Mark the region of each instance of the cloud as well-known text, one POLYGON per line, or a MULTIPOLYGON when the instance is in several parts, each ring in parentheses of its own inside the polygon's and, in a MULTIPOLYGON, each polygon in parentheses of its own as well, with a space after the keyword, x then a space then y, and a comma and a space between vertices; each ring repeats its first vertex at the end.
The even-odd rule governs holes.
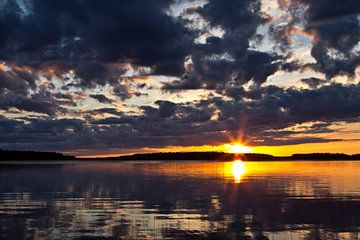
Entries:
POLYGON ((14 64, 8 65, 4 63, 1 63, 3 67, 0 67, 0 91, 2 91, 6 89, 17 92, 17 93, 26 94, 29 89, 33 89, 37 87, 35 82, 37 78, 36 74, 34 74, 31 70, 31 68, 19 66, 14 64))
POLYGON ((95 99, 101 103, 109 104, 113 103, 113 100, 110 99, 105 96, 106 95, 100 94, 93 94, 89 95, 91 98, 95 99))
POLYGON ((306 84, 307 85, 311 88, 316 88, 326 82, 326 81, 321 79, 315 78, 311 77, 313 78, 301 79, 301 82, 306 84))
POLYGON ((40 0, 18 1, 3 0, 0 5, 0 130, 0 147, 21 149, 58 150, 101 149, 129 149, 175 145, 181 146, 224 143, 241 129, 249 144, 276 145, 334 141, 342 139, 320 137, 321 133, 333 133, 331 126, 339 121, 350 122, 358 121, 360 116, 359 84, 331 84, 331 78, 345 74, 350 79, 356 77, 355 70, 360 64, 359 50, 360 34, 359 16, 360 5, 359 1, 313 0, 278 1, 281 8, 273 17, 263 11, 261 0, 209 0, 202 4, 192 1, 187 2, 185 9, 176 0, 109 0, 101 4, 96 0, 40 0), (290 72, 300 70, 299 83, 306 84, 307 88, 268 86, 267 79, 279 77, 278 70, 290 72), (312 61, 302 61, 299 45, 311 50, 312 61), (311 127, 296 131, 289 128, 311 122, 311 127), (316 77, 306 75, 306 70, 311 69, 316 73, 316 77), (99 103, 110 104, 114 107, 101 108, 99 103), (179 14, 172 13, 171 9, 175 9, 179 14))
POLYGON ((283 89, 271 86, 257 90, 262 93, 250 101, 242 99, 234 100, 225 100, 217 96, 196 102, 182 103, 176 103, 168 101, 156 101, 154 106, 143 106, 139 108, 143 113, 130 113, 120 112, 112 108, 94 110, 93 113, 108 114, 113 115, 104 117, 98 116, 89 121, 78 119, 28 119, 24 122, 1 118, 0 127, 13 130, 2 132, 0 136, 0 147, 7 147, 23 149, 48 149, 60 151, 75 151, 79 149, 86 149, 90 143, 94 152, 112 148, 125 149, 131 149, 149 147, 183 146, 209 144, 219 144, 229 142, 230 136, 234 136, 242 130, 244 141, 251 145, 266 145, 271 146, 306 143, 341 141, 341 138, 323 137, 319 134, 333 132, 332 124, 340 122, 355 122, 359 120, 360 114, 360 89, 359 85, 344 86, 339 84, 333 84, 315 89, 302 90, 292 89, 283 89))
MULTIPOLYGON (((51 3, 43 0, 30 0, 27 4, 11 1, 3 1, 0 20, 1 24, 2 41, 0 45, 3 58, 9 60, 16 60, 24 62, 33 61, 49 61, 53 60, 72 61, 103 61, 107 62, 130 61, 136 65, 155 66, 159 65, 158 69, 163 67, 165 58, 178 67, 168 66, 177 72, 181 69, 182 59, 187 53, 192 43, 190 34, 179 21, 165 13, 173 1, 158 0, 142 1, 138 0, 132 1, 121 1, 111 0, 100 6, 96 0, 85 1, 79 0, 56 0, 51 3)), ((166 73, 172 72, 165 68, 166 73)))
POLYGON ((25 111, 39 113, 47 114, 48 115, 55 116, 58 114, 66 112, 66 109, 62 105, 68 104, 69 105, 74 105, 68 101, 58 101, 53 98, 53 96, 48 96, 47 93, 43 93, 33 94, 28 97, 12 92, 6 92, 0 94, 0 109, 9 110, 10 108, 14 108, 25 111))
POLYGON ((265 82, 268 76, 276 72, 280 65, 275 61, 281 58, 274 53, 272 54, 249 49, 249 43, 255 35, 261 38, 260 34, 256 34, 257 28, 262 24, 266 23, 269 19, 266 15, 260 12, 261 1, 245 1, 235 0, 227 1, 211 0, 202 7, 197 8, 195 12, 209 22, 210 26, 215 27, 219 27, 225 32, 222 37, 211 36, 207 37, 205 43, 197 45, 195 49, 191 52, 190 61, 185 70, 185 72, 179 79, 164 85, 164 89, 169 90, 195 89, 204 88, 213 89, 222 88, 229 83, 242 85, 252 80, 257 84, 261 84, 265 82))
POLYGON ((288 24, 277 27, 272 26, 271 32, 275 40, 280 44, 283 49, 288 49, 292 40, 290 35, 293 31, 297 32, 301 31, 312 38, 312 45, 311 54, 317 63, 305 65, 311 67, 317 71, 324 73, 328 79, 338 75, 347 75, 351 77, 355 76, 355 71, 360 62, 359 53, 353 49, 360 43, 360 22, 358 17, 360 14, 360 2, 349 0, 342 1, 330 0, 290 0, 287 5, 279 1, 280 6, 288 11, 292 19, 288 24))
POLYGON ((130 64, 134 70, 138 67, 149 67, 152 73, 162 75, 178 75, 183 72, 183 60, 189 53, 193 45, 194 34, 186 28, 181 19, 168 15, 167 11, 174 1, 156 0, 145 1, 137 0, 131 0, 121 1, 111 0, 100 6, 97 1, 69 0, 56 0, 51 3, 43 0, 32 0, 25 2, 4 0, 0 6, 0 59, 9 65, 17 66, 10 71, 0 71, 0 89, 5 88, 11 90, 22 91, 23 95, 28 95, 29 88, 36 89, 40 77, 44 77, 52 81, 53 77, 57 77, 68 83, 65 87, 88 89, 108 85, 113 88, 120 100, 125 100, 135 96, 141 96, 138 92, 129 90, 129 83, 124 83, 123 77, 129 69, 130 64))
POLYGON ((276 72, 279 66, 275 61, 279 58, 266 53, 255 51, 247 51, 245 54, 236 60, 220 59, 212 60, 214 59, 207 59, 206 56, 200 55, 193 59, 194 61, 189 69, 180 79, 164 85, 164 89, 169 90, 195 89, 204 88, 211 89, 224 88, 225 85, 232 84, 242 85, 252 80, 257 84, 261 84, 265 82, 268 76, 276 72))

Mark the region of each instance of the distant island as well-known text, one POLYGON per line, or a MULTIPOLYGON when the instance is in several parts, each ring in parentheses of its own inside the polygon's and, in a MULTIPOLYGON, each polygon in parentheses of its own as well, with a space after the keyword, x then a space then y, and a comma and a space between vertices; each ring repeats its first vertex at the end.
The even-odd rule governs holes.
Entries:
POLYGON ((55 152, 18 151, 4 150, 0 150, 1 161, 44 161, 59 160, 64 161, 68 160, 89 161, 134 161, 138 160, 141 161, 150 160, 163 161, 168 160, 179 161, 194 160, 199 161, 203 160, 218 161, 230 161, 238 159, 245 161, 295 161, 308 160, 317 161, 360 160, 360 154, 351 155, 340 153, 321 153, 299 154, 294 154, 290 156, 274 156, 267 154, 244 153, 242 154, 219 152, 164 152, 150 153, 126 155, 114 157, 98 158, 80 158, 73 156, 55 152))
POLYGON ((4 150, 0 150, 0 161, 37 161, 58 160, 73 160, 77 159, 76 157, 62 154, 63 153, 51 152, 46 152, 26 151, 20 151, 4 150))
POLYGON ((162 160, 173 160, 177 161, 190 160, 197 160, 230 161, 238 159, 245 161, 286 161, 313 160, 355 160, 360 160, 360 154, 351 155, 340 153, 333 154, 331 153, 322 153, 300 154, 294 154, 290 156, 275 156, 267 154, 245 153, 239 154, 235 153, 215 152, 160 152, 156 153, 136 154, 115 157, 101 158, 94 158, 100 160, 162 160))

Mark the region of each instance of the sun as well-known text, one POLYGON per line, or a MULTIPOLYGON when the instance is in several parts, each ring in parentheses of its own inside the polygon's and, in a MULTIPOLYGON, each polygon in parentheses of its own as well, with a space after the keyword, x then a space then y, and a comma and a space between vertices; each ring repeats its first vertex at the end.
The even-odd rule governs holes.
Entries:
POLYGON ((252 151, 250 147, 243 145, 240 143, 232 143, 230 144, 225 144, 225 148, 226 147, 228 152, 231 153, 250 153, 252 151))

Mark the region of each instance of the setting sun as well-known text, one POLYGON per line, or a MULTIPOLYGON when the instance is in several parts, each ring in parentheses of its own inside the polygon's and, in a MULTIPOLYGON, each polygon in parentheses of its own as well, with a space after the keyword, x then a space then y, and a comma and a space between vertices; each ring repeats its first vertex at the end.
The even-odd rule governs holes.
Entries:
POLYGON ((225 147, 226 147, 228 152, 231 153, 247 153, 251 152, 251 148, 247 146, 243 145, 240 143, 234 143, 230 144, 226 144, 225 147))

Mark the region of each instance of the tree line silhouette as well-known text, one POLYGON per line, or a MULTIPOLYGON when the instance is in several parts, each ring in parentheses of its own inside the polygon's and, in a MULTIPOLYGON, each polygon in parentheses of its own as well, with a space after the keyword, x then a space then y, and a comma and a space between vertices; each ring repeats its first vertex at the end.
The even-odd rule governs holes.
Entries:
POLYGON ((321 153, 299 154, 294 154, 290 156, 274 156, 267 154, 246 153, 242 154, 219 152, 162 152, 138 154, 127 155, 103 158, 77 158, 77 157, 56 152, 47 152, 25 151, 0 150, 1 161, 25 161, 29 160, 34 161, 57 160, 97 160, 95 161, 104 160, 124 161, 127 160, 168 160, 179 161, 194 160, 199 161, 203 160, 220 161, 230 161, 238 159, 245 161, 292 161, 311 160, 315 161, 344 160, 360 160, 360 154, 349 155, 342 153, 321 153))
POLYGON ((33 161, 37 161, 58 160, 74 160, 77 158, 69 155, 65 155, 61 153, 55 152, 44 152, 28 151, 24 151, 4 150, 0 150, 0 157, 1 161, 26 161, 28 160, 33 161))
POLYGON ((105 158, 103 159, 112 160, 173 160, 177 161, 184 160, 217 160, 222 161, 239 159, 245 161, 268 161, 307 160, 360 160, 360 154, 348 155, 349 154, 338 153, 334 154, 330 153, 321 153, 299 154, 294 154, 290 156, 275 156, 268 154, 245 153, 241 154, 234 153, 216 152, 158 152, 154 153, 136 154, 115 157, 105 158))

